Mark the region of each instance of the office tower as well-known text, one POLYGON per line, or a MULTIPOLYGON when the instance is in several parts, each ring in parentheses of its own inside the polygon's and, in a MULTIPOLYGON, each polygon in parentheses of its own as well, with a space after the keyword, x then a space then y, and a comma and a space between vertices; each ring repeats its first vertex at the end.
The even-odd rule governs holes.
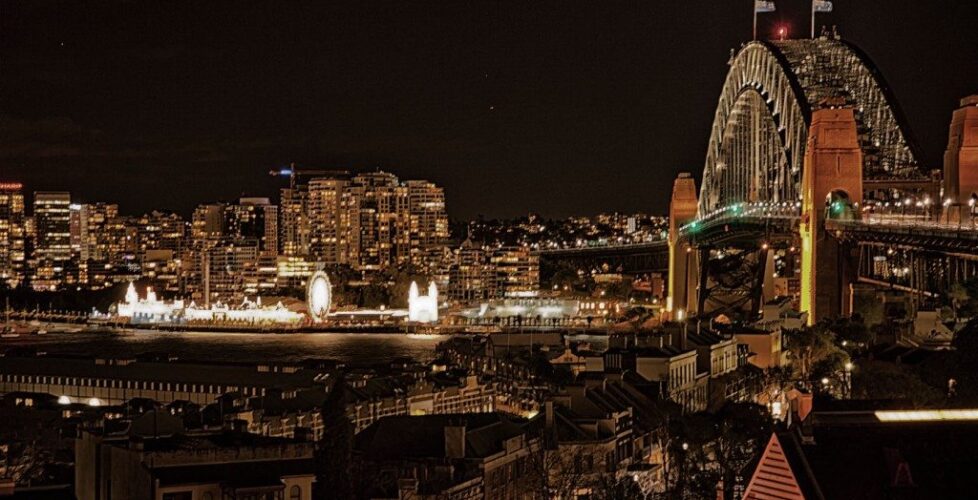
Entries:
POLYGON ((35 192, 33 210, 36 235, 32 259, 35 265, 30 279, 34 290, 55 290, 68 284, 73 284, 76 278, 72 263, 70 216, 70 194, 66 192, 35 192))
POLYGON ((275 256, 278 252, 278 207, 271 204, 268 198, 249 197, 240 199, 238 204, 231 207, 234 212, 233 219, 236 225, 234 237, 244 240, 254 240, 259 242, 259 246, 263 255, 275 256))
POLYGON ((25 210, 22 184, 14 182, 0 182, 0 288, 5 287, 15 288, 25 281, 25 265, 26 255, 25 238, 26 234, 25 221, 25 210))

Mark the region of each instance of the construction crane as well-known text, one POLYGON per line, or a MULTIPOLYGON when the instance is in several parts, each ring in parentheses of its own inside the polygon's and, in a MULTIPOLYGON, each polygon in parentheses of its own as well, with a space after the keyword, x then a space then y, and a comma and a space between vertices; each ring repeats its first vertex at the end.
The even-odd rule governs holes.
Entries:
POLYGON ((289 177, 290 185, 290 189, 294 189, 297 178, 301 176, 308 177, 322 176, 325 177, 349 177, 350 171, 336 170, 308 169, 297 169, 293 161, 289 166, 278 170, 272 170, 268 172, 270 176, 289 177))

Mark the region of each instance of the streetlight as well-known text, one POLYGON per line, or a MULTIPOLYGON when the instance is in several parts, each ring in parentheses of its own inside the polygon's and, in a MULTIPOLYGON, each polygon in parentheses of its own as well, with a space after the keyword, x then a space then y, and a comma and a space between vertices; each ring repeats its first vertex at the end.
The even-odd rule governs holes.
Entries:
POLYGON ((852 385, 851 380, 851 373, 854 366, 852 362, 846 362, 844 366, 845 372, 845 386, 844 384, 845 394, 847 399, 851 397, 851 389, 852 385))
POLYGON ((976 203, 978 200, 978 193, 972 193, 970 198, 968 202, 971 218, 971 224, 973 228, 975 224, 974 217, 975 216, 974 211, 976 203))

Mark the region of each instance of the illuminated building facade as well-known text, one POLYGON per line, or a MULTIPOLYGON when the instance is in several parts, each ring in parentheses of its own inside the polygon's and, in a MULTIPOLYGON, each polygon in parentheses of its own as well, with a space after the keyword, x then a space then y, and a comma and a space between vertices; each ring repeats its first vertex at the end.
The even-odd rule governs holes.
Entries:
POLYGON ((34 263, 31 278, 32 287, 36 290, 55 290, 69 284, 74 284, 77 276, 73 265, 70 228, 70 194, 66 192, 35 192, 33 208, 36 235, 32 259, 34 263))
POLYGON ((228 209, 228 205, 223 203, 200 204, 194 211, 192 216, 191 231, 192 240, 195 247, 208 247, 213 246, 223 239, 229 236, 228 230, 230 225, 228 219, 231 214, 228 209))
POLYGON ((442 246, 449 236, 448 220, 445 201, 444 189, 428 181, 422 180, 409 180, 404 182, 404 186, 407 190, 411 260, 415 265, 419 265, 426 249, 442 246))
POLYGON ((141 258, 150 250, 170 250, 178 254, 186 245, 186 239, 188 232, 186 221, 179 214, 154 211, 136 219, 135 223, 138 240, 138 251, 141 258))
POLYGON ((489 255, 482 247, 467 239, 458 250, 455 256, 455 262, 451 267, 449 273, 449 279, 448 296, 450 300, 464 302, 486 299, 494 296, 496 286, 495 273, 489 261, 489 255))
POLYGON ((279 254, 287 256, 305 256, 310 254, 310 244, 312 229, 309 217, 308 206, 309 194, 307 185, 301 184, 296 186, 282 189, 280 197, 279 226, 279 254))
POLYGON ((131 232, 125 220, 119 217, 117 204, 97 203, 71 204, 71 226, 72 250, 78 258, 79 283, 95 288, 108 286, 115 282, 113 278, 119 274, 126 276, 138 271, 137 267, 126 268, 127 264, 134 266, 135 233, 131 232))
POLYGON ((248 295, 256 295, 276 288, 278 244, 278 207, 271 204, 268 198, 242 198, 238 204, 216 203, 200 205, 195 211, 191 225, 192 243, 190 250, 182 256, 184 271, 184 291, 206 304, 218 300, 236 302, 248 295))
POLYGON ((429 283, 427 295, 420 295, 418 286, 416 282, 412 282, 409 289, 408 305, 409 315, 409 321, 421 323, 434 323, 438 321, 438 292, 436 284, 433 282, 429 283))
POLYGON ((202 280, 201 287, 192 295, 196 298, 201 298, 205 305, 220 300, 237 302, 245 297, 245 282, 247 273, 258 264, 260 251, 258 245, 253 243, 247 244, 233 244, 222 245, 203 250, 201 255, 202 259, 201 266, 202 280))
POLYGON ((401 186, 396 176, 386 172, 374 172, 359 175, 353 178, 352 184, 348 190, 352 220, 356 221, 354 230, 350 232, 350 260, 353 265, 362 271, 377 271, 392 265, 399 265, 407 262, 410 257, 410 243, 407 188, 401 186))
POLYGON ((236 236, 242 239, 258 241, 261 253, 265 255, 278 255, 278 206, 271 204, 268 198, 253 198, 241 198, 238 205, 234 205, 230 208, 234 213, 233 221, 236 225, 235 232, 236 236))
POLYGON ((539 256, 532 253, 529 247, 503 247, 494 251, 491 257, 491 262, 496 274, 495 296, 517 296, 538 293, 540 280, 539 267, 539 256))
POLYGON ((26 234, 24 197, 22 190, 22 184, 11 182, 0 182, 0 286, 15 287, 19 286, 25 279, 25 268, 26 254, 25 239, 26 234))
POLYGON ((280 247, 283 255, 308 255, 323 263, 348 265, 360 271, 374 272, 409 263, 423 267, 432 249, 443 245, 448 236, 448 222, 443 189, 427 181, 401 181, 390 172, 376 171, 350 177, 345 174, 311 179, 307 185, 283 189, 280 230, 281 242, 280 247))
POLYGON ((245 298, 236 306, 218 302, 210 306, 199 306, 194 302, 186 303, 182 300, 168 301, 160 300, 152 289, 147 289, 146 298, 140 299, 134 285, 130 283, 125 300, 115 305, 115 317, 127 319, 131 324, 175 324, 198 323, 220 324, 226 322, 245 324, 298 324, 304 321, 306 316, 299 312, 292 311, 279 302, 271 306, 263 305, 260 297, 253 301, 245 298))
POLYGON ((142 277, 151 280, 159 289, 169 292, 181 292, 181 282, 185 252, 188 248, 187 236, 189 231, 187 223, 179 214, 154 211, 134 219, 137 242, 136 254, 142 277))
POLYGON ((341 178, 315 178, 308 183, 308 217, 310 225, 310 234, 309 253, 318 260, 327 264, 349 264, 349 241, 354 232, 349 206, 350 202, 347 188, 349 180, 341 178))

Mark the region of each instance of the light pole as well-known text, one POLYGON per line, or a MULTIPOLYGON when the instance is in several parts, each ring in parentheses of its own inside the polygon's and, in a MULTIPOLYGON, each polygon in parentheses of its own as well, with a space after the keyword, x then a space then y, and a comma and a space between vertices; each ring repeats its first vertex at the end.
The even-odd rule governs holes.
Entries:
POLYGON ((846 362, 844 366, 845 372, 844 371, 845 379, 845 384, 844 386, 846 399, 851 399, 851 394, 852 384, 851 377, 852 371, 854 366, 852 362, 846 362))
POLYGON ((975 225, 975 214, 974 214, 976 202, 978 202, 978 193, 972 193, 971 197, 970 197, 968 202, 971 220, 971 225, 973 229, 975 225))

